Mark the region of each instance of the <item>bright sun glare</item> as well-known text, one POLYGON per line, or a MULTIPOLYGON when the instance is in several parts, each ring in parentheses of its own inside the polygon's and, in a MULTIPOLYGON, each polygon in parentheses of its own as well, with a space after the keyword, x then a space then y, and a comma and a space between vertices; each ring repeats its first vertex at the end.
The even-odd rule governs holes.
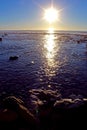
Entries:
POLYGON ((57 9, 56 11, 56 9, 52 7, 46 10, 45 11, 44 17, 46 21, 48 21, 50 24, 58 20, 59 18, 59 13, 57 9))

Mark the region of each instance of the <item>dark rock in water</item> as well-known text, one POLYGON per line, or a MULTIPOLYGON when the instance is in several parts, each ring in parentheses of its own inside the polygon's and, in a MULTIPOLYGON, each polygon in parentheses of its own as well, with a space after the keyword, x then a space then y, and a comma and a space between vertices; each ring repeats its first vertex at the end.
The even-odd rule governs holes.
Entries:
POLYGON ((3 122, 3 124, 8 123, 10 123, 9 125, 12 123, 10 122, 16 121, 13 123, 16 123, 17 127, 23 128, 25 127, 29 129, 30 130, 32 130, 37 129, 38 125, 38 121, 35 117, 24 105, 23 101, 13 96, 9 96, 11 97, 8 97, 3 100, 3 106, 5 111, 6 108, 6 112, 2 111, 0 114, 0 126, 1 126, 3 122))
POLYGON ((2 41, 2 38, 0 38, 0 41, 2 41))
POLYGON ((18 56, 10 56, 9 60, 17 60, 18 58, 18 56))
POLYGON ((78 45, 80 42, 80 40, 77 40, 78 45))

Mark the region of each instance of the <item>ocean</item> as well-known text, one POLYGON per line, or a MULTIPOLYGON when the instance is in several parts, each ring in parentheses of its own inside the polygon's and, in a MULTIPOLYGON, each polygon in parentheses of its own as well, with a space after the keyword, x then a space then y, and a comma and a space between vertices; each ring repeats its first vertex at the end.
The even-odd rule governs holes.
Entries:
POLYGON ((56 91, 55 96, 56 98, 57 94, 62 98, 67 98, 76 97, 87 98, 87 32, 59 31, 52 31, 54 32, 48 31, 0 31, 0 37, 2 37, 2 41, 0 41, 0 99, 2 99, 8 96, 15 96, 22 99, 29 108, 30 92, 32 90, 41 90, 48 91, 51 93, 56 91), (12 60, 8 59, 12 56, 16 56, 19 58, 15 60, 12 60))

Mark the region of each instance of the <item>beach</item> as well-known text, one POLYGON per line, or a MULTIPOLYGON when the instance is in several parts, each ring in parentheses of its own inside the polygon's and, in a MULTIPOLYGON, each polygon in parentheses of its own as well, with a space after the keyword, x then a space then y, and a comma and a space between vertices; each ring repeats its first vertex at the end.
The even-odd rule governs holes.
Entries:
MULTIPOLYGON (((1 110, 3 107, 2 103, 5 98, 10 97, 12 96, 22 100, 24 102, 23 106, 29 110, 35 117, 41 119, 43 123, 47 116, 48 120, 49 120, 50 116, 49 115, 56 115, 55 112, 56 110, 57 114, 57 115, 61 112, 57 111, 60 108, 68 109, 71 110, 70 108, 76 108, 76 112, 82 104, 84 105, 86 101, 87 95, 87 32, 65 31, 56 31, 52 32, 46 31, 0 31, 0 36, 2 39, 2 41, 0 41, 0 103, 1 107, 0 108, 1 110), (48 112, 46 113, 45 108, 48 112)), ((48 122, 50 123, 55 117, 55 120, 59 120, 58 116, 51 116, 51 121, 48 122)), ((86 112, 86 107, 83 109, 83 106, 81 110, 79 113, 83 112, 84 109, 84 116, 86 112)), ((64 119, 66 116, 67 110, 66 110, 64 119)), ((52 130, 49 126, 48 124, 48 129, 52 130)), ((46 126, 46 121, 45 124, 40 124, 46 126)), ((72 113, 70 110, 70 114, 72 113)), ((53 124, 57 125, 57 123, 53 124)), ((46 129, 45 126, 44 129, 46 129)), ((81 117, 82 119, 82 114, 81 117)), ((74 116, 73 119, 75 118, 74 116)), ((57 128, 52 128, 55 129, 57 128)))

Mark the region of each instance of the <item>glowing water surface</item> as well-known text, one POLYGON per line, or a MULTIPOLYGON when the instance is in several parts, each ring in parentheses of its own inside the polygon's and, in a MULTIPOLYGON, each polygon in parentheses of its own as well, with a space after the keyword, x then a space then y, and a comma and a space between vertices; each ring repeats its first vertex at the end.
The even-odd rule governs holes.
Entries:
MULTIPOLYGON (((39 88, 44 89, 42 88, 53 90, 58 90, 58 91, 62 96, 63 97, 68 97, 72 94, 78 95, 82 95, 83 97, 87 97, 87 42, 83 42, 79 44, 78 45, 77 40, 82 38, 87 35, 86 33, 70 32, 56 32, 50 31, 52 32, 44 31, 8 31, 7 33, 8 35, 3 37, 3 41, 1 42, 0 43, 0 97, 4 97, 10 95, 15 95, 24 98, 28 103, 29 95, 29 90, 33 88, 37 89, 39 88), (9 57, 16 55, 19 57, 18 60, 13 61, 9 61, 9 57)), ((3 32, 0 32, 0 36, 2 36, 3 32)))

